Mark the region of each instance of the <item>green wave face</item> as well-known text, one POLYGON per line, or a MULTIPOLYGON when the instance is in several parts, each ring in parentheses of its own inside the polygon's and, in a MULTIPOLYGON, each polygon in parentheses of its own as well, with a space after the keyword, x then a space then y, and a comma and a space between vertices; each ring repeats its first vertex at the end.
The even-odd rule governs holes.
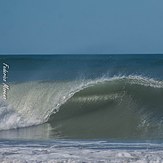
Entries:
POLYGON ((162 138, 163 134, 163 125, 162 121, 163 113, 163 91, 162 82, 158 82, 153 80, 145 80, 142 78, 116 78, 118 79, 98 83, 92 86, 90 86, 78 92, 65 103, 61 106, 59 112, 51 115, 49 119, 49 123, 51 124, 55 135, 55 132, 59 133, 61 137, 72 138, 92 138, 96 139, 101 138, 107 138, 130 139, 149 139, 162 138))

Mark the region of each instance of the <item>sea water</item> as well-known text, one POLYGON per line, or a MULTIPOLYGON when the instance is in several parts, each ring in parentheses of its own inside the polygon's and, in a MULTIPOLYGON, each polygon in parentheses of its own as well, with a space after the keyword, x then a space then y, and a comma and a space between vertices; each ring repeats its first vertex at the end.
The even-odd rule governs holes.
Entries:
POLYGON ((2 74, 0 89, 0 161, 5 162, 15 161, 16 162, 37 162, 41 161, 46 162, 144 162, 161 162, 163 150, 162 140, 163 136, 163 123, 162 119, 163 115, 163 55, 18 55, 2 56, 1 54, 0 59, 2 67, 0 74, 2 74))

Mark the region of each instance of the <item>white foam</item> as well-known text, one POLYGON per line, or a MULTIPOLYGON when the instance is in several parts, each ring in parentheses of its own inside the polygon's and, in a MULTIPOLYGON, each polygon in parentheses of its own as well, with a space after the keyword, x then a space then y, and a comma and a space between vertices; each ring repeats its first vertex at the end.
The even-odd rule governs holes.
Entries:
POLYGON ((21 162, 19 163, 28 162, 30 163, 35 162, 67 162, 71 163, 86 162, 90 163, 89 162, 120 163, 124 163, 128 162, 137 163, 159 163, 163 162, 163 151, 155 150, 127 150, 113 149, 115 150, 107 149, 94 149, 74 147, 60 147, 52 143, 50 146, 45 144, 26 144, 28 145, 21 144, 23 145, 16 144, 12 145, 0 144, 2 145, 0 149, 0 162, 21 162))

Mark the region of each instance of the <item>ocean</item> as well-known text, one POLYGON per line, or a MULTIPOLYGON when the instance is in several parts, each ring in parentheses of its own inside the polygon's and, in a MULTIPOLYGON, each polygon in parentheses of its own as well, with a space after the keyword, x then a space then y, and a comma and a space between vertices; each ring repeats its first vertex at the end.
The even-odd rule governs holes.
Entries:
POLYGON ((0 71, 1 76, 0 85, 0 162, 64 162, 69 163, 74 162, 99 162, 124 163, 128 162, 145 163, 163 162, 163 62, 163 55, 154 54, 148 55, 142 55, 130 54, 126 55, 0 55, 1 68, 0 71))

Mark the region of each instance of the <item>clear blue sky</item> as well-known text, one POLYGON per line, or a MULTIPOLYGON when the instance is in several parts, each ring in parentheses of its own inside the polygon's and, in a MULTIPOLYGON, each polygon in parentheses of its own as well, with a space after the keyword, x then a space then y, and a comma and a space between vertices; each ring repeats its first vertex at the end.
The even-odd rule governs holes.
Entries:
POLYGON ((0 54, 9 54, 13 53, 18 54, 24 53, 25 54, 83 54, 113 54, 117 53, 121 54, 132 53, 163 53, 163 0, 0 0, 0 54))

